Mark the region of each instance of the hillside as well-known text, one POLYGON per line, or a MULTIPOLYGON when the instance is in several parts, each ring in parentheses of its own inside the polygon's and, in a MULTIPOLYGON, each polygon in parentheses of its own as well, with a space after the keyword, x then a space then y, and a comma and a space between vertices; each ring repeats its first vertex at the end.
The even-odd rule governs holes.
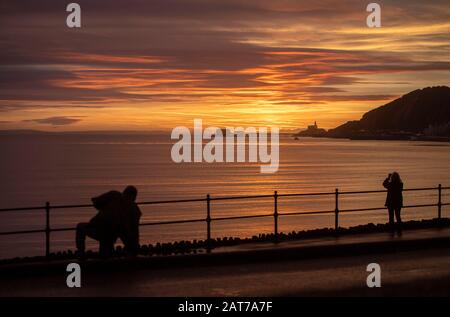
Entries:
POLYGON ((367 138, 401 138, 401 136, 421 135, 422 134, 432 136, 450 136, 450 88, 446 86, 438 86, 415 90, 405 95, 382 106, 365 113, 361 119, 357 121, 350 121, 334 129, 328 131, 327 136, 332 137, 367 138))

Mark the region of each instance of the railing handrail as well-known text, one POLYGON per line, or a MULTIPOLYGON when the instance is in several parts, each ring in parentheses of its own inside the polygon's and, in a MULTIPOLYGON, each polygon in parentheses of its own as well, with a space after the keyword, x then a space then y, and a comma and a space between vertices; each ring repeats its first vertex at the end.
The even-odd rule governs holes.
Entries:
MULTIPOLYGON (((274 194, 262 194, 260 195, 248 195, 228 196, 210 197, 210 201, 232 200, 266 198, 273 198, 274 194)), ((195 198, 191 199, 148 201, 137 202, 138 205, 167 204, 173 203, 206 202, 208 198, 195 198)), ((335 191, 331 191, 329 192, 318 192, 277 194, 278 197, 296 197, 307 196, 330 195, 335 195, 335 191)), ((45 210, 47 206, 43 205, 44 206, 24 207, 4 208, 0 208, 0 212, 22 211, 37 210, 45 210)), ((74 204, 70 205, 52 205, 50 209, 61 209, 84 208, 88 208, 93 207, 93 204, 79 204, 77 205, 74 204)), ((350 191, 339 191, 339 195, 365 194, 386 192, 387 190, 383 189, 383 190, 350 191)), ((424 187, 422 188, 411 188, 403 189, 403 191, 425 191, 438 190, 440 187, 424 187)), ((450 189, 450 186, 446 187, 441 186, 442 190, 450 189)))
MULTIPOLYGON (((147 226, 188 223, 201 222, 206 222, 207 228, 207 249, 211 240, 211 221, 217 221, 256 218, 269 217, 274 217, 274 237, 276 241, 278 237, 278 218, 281 216, 306 215, 331 214, 335 214, 335 230, 338 231, 339 227, 339 214, 343 213, 383 210, 387 207, 373 207, 346 209, 339 209, 339 196, 344 195, 382 193, 388 190, 343 191, 339 191, 337 187, 333 192, 294 193, 280 194, 276 191, 272 194, 211 197, 209 193, 204 198, 154 201, 139 202, 138 205, 149 205, 160 204, 200 202, 206 202, 206 218, 182 219, 167 221, 145 222, 138 224, 141 226, 147 226), (230 200, 253 199, 258 198, 274 198, 273 213, 261 214, 250 214, 233 216, 211 217, 211 201, 217 201, 230 200), (317 196, 320 195, 335 195, 335 210, 293 212, 279 212, 278 207, 278 198, 284 197, 317 196)), ((50 210, 57 209, 82 208, 89 208, 94 206, 92 204, 70 205, 51 205, 48 201, 44 206, 32 207, 2 208, 0 212, 39 210, 45 210, 46 222, 45 228, 41 229, 0 232, 0 236, 17 234, 46 233, 46 256, 48 257, 50 253, 50 232, 73 231, 77 229, 73 227, 53 228, 50 227, 50 210)), ((433 204, 426 204, 406 205, 402 208, 411 208, 438 207, 438 220, 441 216, 442 206, 448 206, 450 203, 442 203, 442 190, 450 189, 450 186, 444 187, 440 184, 436 187, 428 187, 403 189, 403 191, 426 191, 437 190, 438 202, 433 204)))

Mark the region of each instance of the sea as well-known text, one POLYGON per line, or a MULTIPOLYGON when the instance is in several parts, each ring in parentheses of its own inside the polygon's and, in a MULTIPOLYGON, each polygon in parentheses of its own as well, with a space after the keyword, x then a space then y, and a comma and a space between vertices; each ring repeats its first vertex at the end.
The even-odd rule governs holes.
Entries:
MULTIPOLYGON (((324 195, 278 197, 278 213, 300 213, 314 211, 332 211, 335 207, 334 192, 382 190, 382 181, 393 171, 399 172, 406 188, 450 186, 450 143, 411 141, 390 141, 305 138, 296 139, 289 135, 281 135, 279 152, 280 160, 278 173, 260 173, 260 163, 175 163, 171 157, 171 149, 176 140, 171 140, 170 133, 118 133, 9 133, 0 135, 0 208, 43 207, 47 201, 51 206, 89 204, 91 198, 110 190, 121 190, 128 185, 137 186, 139 202, 205 198, 208 193, 213 198, 234 196, 263 195, 305 193, 331 193, 324 195)), ((206 239, 206 223, 194 223, 141 226, 141 244, 206 239)), ((183 203, 142 205, 141 223, 146 223, 206 218, 206 201, 183 203)), ((274 232, 274 217, 212 221, 211 237, 245 237, 274 232)), ((271 215, 274 210, 274 198, 267 198, 211 201, 211 218, 253 215, 271 215)), ((0 235, 0 258, 43 255, 45 251, 45 233, 0 235)), ((45 225, 45 212, 41 210, 0 211, 0 232, 43 229, 45 225)), ((334 226, 334 214, 316 214, 312 215, 281 215, 278 224, 280 233, 334 226)), ((74 228, 78 222, 87 222, 97 211, 90 207, 54 209, 50 211, 50 228, 74 228)), ((339 195, 340 210, 384 207, 385 193, 339 195)), ((387 222, 387 210, 344 212, 339 216, 339 226, 346 227, 362 224, 387 222)), ((404 192, 404 205, 436 204, 438 197, 438 190, 404 192)), ((51 252, 74 249, 74 230, 51 233, 51 252)), ((402 215, 404 220, 417 220, 437 217, 437 207, 404 208, 402 215)), ((442 192, 442 202, 450 202, 450 189, 442 192)), ((442 216, 450 216, 450 208, 443 206, 442 216)), ((90 240, 87 247, 96 250, 97 244, 90 240)))

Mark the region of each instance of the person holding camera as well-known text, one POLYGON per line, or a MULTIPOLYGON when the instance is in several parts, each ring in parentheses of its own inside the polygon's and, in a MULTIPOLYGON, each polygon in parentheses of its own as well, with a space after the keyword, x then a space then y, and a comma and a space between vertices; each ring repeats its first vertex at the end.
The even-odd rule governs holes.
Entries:
POLYGON ((385 205, 387 207, 389 214, 389 223, 392 233, 394 233, 396 229, 399 235, 401 235, 401 227, 402 223, 401 216, 401 210, 403 206, 403 197, 402 193, 403 189, 403 183, 398 172, 394 172, 388 175, 388 177, 384 180, 383 185, 387 190, 387 195, 385 205), (395 227, 394 218, 394 214, 396 219, 397 223, 395 227))

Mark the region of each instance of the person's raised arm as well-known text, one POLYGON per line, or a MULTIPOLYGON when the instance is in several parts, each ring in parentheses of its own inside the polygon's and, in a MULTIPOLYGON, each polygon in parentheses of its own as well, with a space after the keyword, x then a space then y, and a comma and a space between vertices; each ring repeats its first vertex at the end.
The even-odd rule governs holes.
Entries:
POLYGON ((384 180, 383 185, 386 189, 389 189, 390 185, 390 181, 391 175, 390 173, 387 178, 384 180))

